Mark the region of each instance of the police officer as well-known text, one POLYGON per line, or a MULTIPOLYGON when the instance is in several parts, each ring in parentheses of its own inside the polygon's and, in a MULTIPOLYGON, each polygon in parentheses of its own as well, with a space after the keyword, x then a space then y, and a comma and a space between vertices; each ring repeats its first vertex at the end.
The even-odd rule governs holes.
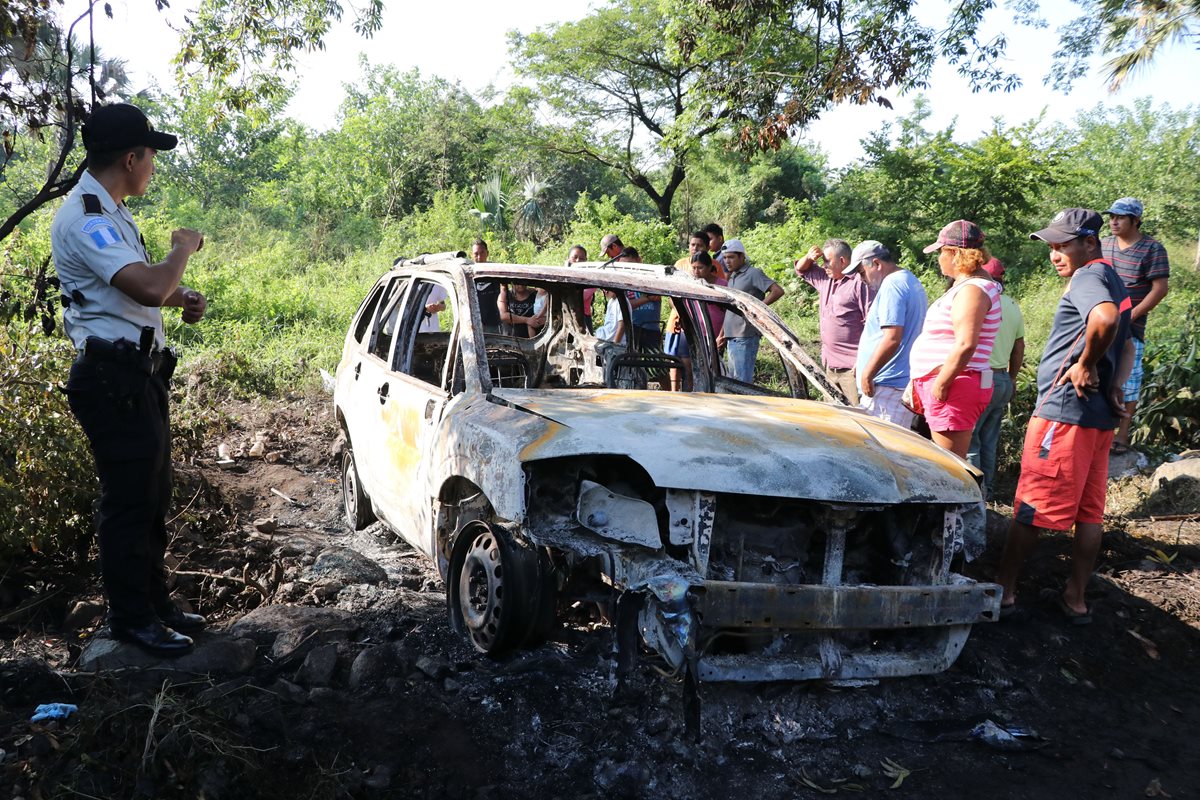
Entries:
POLYGON ((178 229, 171 234, 172 249, 164 260, 154 263, 124 200, 145 193, 153 172, 156 152, 176 147, 177 137, 154 130, 143 112, 130 104, 114 104, 96 108, 81 129, 88 167, 55 216, 51 231, 52 251, 66 307, 63 324, 77 351, 66 388, 69 404, 91 444, 101 485, 97 528, 102 578, 109 608, 108 622, 114 637, 161 656, 185 654, 194 642, 186 635, 207 625, 203 616, 183 612, 171 602, 166 585, 163 558, 167 540, 165 520, 171 496, 171 476, 168 383, 176 359, 164 342, 161 306, 181 307, 183 321, 196 324, 206 312, 205 297, 180 283, 188 258, 202 246, 203 238, 196 230, 178 229))

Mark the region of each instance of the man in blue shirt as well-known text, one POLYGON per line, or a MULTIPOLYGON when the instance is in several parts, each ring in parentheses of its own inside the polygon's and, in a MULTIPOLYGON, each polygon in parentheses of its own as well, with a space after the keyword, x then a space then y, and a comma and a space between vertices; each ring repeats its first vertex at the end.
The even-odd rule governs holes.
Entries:
POLYGON ((877 292, 868 312, 858 348, 855 368, 860 396, 860 406, 872 415, 909 429, 914 421, 914 414, 901 403, 901 396, 909 381, 909 354, 913 343, 922 330, 927 304, 926 294, 920 281, 910 272, 898 266, 885 246, 875 240, 866 240, 859 244, 852 253, 849 269, 862 268, 862 278, 877 292))

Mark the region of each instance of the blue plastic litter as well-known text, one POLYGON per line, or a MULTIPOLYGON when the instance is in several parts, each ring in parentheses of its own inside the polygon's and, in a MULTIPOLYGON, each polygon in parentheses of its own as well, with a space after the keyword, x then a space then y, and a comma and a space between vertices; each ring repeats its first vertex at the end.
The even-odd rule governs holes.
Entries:
POLYGON ((72 714, 78 711, 78 707, 74 704, 58 703, 39 704, 35 709, 35 713, 31 718, 30 722, 36 722, 46 720, 66 719, 72 714))

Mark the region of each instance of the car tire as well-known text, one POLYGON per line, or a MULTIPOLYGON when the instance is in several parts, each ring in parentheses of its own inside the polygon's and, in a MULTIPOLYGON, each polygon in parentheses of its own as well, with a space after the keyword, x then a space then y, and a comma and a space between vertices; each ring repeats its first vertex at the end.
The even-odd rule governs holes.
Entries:
POLYGON ((345 520, 352 530, 362 530, 375 521, 375 516, 371 507, 371 501, 362 488, 352 449, 348 441, 342 449, 341 462, 341 482, 345 520))
POLYGON ((503 656, 521 647, 531 648, 540 645, 553 629, 557 600, 550 562, 535 547, 517 540, 506 530, 479 522, 472 522, 460 533, 451 566, 451 579, 448 583, 448 604, 454 627, 465 634, 477 650, 493 657, 503 656))

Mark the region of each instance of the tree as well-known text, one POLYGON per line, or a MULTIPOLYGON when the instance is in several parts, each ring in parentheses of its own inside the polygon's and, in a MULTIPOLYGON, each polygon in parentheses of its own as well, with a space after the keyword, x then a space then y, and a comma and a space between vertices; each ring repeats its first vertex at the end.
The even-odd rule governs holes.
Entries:
POLYGON ((105 100, 122 92, 128 83, 122 62, 99 59, 93 42, 86 50, 74 36, 75 27, 92 13, 92 5, 64 31, 52 17, 48 5, 34 3, 26 10, 18 2, 17 15, 0 23, 0 126, 3 130, 3 148, 0 175, 22 150, 21 141, 54 139, 50 161, 36 188, 7 186, 18 202, 0 226, 0 241, 7 237, 20 222, 42 205, 71 191, 84 166, 69 167, 69 156, 74 147, 78 124, 90 102, 105 100))
POLYGON ((1066 153, 1061 132, 1039 132, 1040 118, 1009 129, 996 122, 990 132, 967 145, 953 141, 954 127, 931 133, 922 126, 929 113, 926 103, 919 102, 912 115, 901 120, 897 132, 890 125, 864 139, 864 163, 847 171, 837 187, 819 202, 818 211, 827 228, 848 239, 878 239, 903 254, 911 264, 927 260, 920 248, 933 241, 940 227, 956 219, 969 219, 979 224, 987 234, 987 246, 1003 260, 1015 260, 1029 245, 1027 232, 1041 226, 1047 199, 1063 179, 1063 163, 1066 153))
POLYGON ((429 201, 435 192, 469 185, 488 171, 487 133, 479 103, 459 85, 435 77, 424 78, 417 69, 401 72, 392 67, 372 67, 363 60, 363 79, 347 88, 347 96, 341 108, 337 127, 310 141, 306 150, 293 154, 283 166, 293 194, 300 193, 304 207, 340 215, 349 210, 377 219, 402 217, 429 201))
MULTIPOLYGON (((264 102, 280 101, 288 95, 287 77, 295 72, 297 53, 324 49, 326 36, 334 23, 343 19, 344 7, 340 0, 261 0, 254 2, 239 0, 202 0, 195 11, 184 16, 184 27, 180 32, 180 47, 176 59, 178 81, 185 91, 203 89, 214 94, 214 115, 260 110, 264 102)), ((367 0, 360 6, 354 6, 354 28, 362 36, 369 37, 380 29, 382 22, 383 0, 367 0)), ((154 0, 160 10, 168 4, 167 0, 154 0)))
POLYGON ((981 43, 974 38, 983 12, 992 6, 990 0, 969 0, 957 6, 945 30, 936 31, 916 23, 911 0, 863 2, 767 0, 612 0, 579 21, 548 26, 527 35, 510 33, 510 47, 518 72, 532 80, 552 116, 569 122, 548 144, 560 152, 594 160, 619 171, 652 201, 662 221, 670 221, 673 201, 701 142, 722 130, 734 131, 743 146, 773 149, 832 104, 844 101, 890 105, 883 90, 922 84, 939 55, 951 60, 981 88, 1012 88, 1017 80, 993 64, 1004 40, 981 43))
POLYGON ((1060 49, 1056 53, 1050 78, 1056 88, 1069 88, 1073 81, 1085 75, 1090 68, 1089 59, 1098 52, 1112 57, 1105 63, 1110 90, 1115 92, 1129 76, 1148 67, 1161 49, 1172 43, 1192 43, 1200 47, 1200 0, 1075 0, 1082 7, 1080 15, 1062 28, 1060 49))
POLYGON ((826 193, 824 156, 800 144, 786 143, 777 150, 755 151, 750 153, 734 152, 727 136, 714 136, 705 146, 681 191, 681 206, 675 216, 689 230, 712 221, 718 222, 729 231, 744 232, 758 222, 779 221, 789 213, 791 200, 814 202, 826 193))
POLYGON ((1179 242, 1193 241, 1200 224, 1200 183, 1195 179, 1200 172, 1200 105, 1176 110, 1165 104, 1156 106, 1143 97, 1129 107, 1096 110, 1081 115, 1075 128, 1061 132, 1070 141, 1068 162, 1072 167, 1056 199, 1060 206, 1081 205, 1104 209, 1117 197, 1133 195, 1144 201, 1146 209, 1145 227, 1155 235, 1179 242))
MULTIPOLYGON (((57 147, 46 170, 46 180, 40 188, 0 225, 0 241, 9 235, 21 221, 47 202, 71 191, 84 167, 81 161, 72 167, 79 123, 94 103, 113 99, 104 92, 104 69, 99 84, 95 78, 97 63, 95 43, 90 41, 85 56, 74 35, 75 26, 94 13, 99 0, 90 0, 87 10, 63 32, 55 17, 62 0, 8 0, 0 11, 0 122, 5 160, 12 156, 20 136, 37 135, 50 126, 56 130, 57 147), (76 85, 86 75, 92 91, 83 93, 76 85)), ((177 62, 179 80, 186 93, 208 92, 214 99, 210 115, 217 121, 230 112, 263 114, 265 108, 287 96, 286 77, 294 71, 296 52, 324 48, 324 39, 334 22, 343 18, 343 5, 337 0, 267 0, 255 4, 237 0, 202 0, 197 10, 185 16, 177 62)), ((382 23, 382 0, 369 0, 356 10, 355 29, 364 36, 372 35, 382 23)), ((169 5, 168 0, 153 0, 159 12, 169 5)), ((105 2, 103 11, 111 16, 111 5, 105 2)))

